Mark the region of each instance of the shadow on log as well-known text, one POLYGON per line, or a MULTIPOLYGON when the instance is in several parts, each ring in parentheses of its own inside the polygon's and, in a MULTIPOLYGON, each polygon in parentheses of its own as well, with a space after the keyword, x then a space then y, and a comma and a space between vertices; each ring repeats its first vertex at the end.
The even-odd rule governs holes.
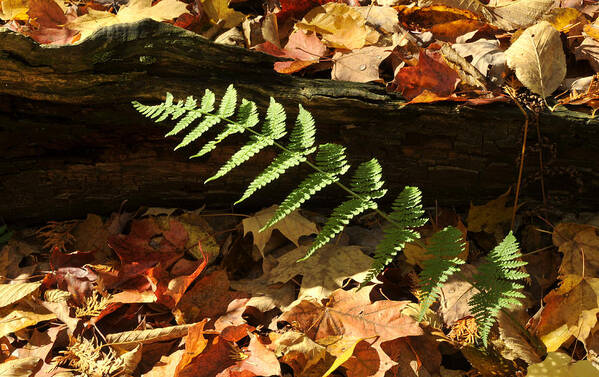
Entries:
MULTIPOLYGON (((238 48, 214 44, 193 33, 162 23, 147 20, 134 24, 117 25, 102 29, 78 46, 42 47, 25 37, 0 28, 0 217, 9 222, 42 222, 46 220, 83 217, 87 212, 106 213, 117 210, 126 199, 128 209, 141 205, 196 208, 202 206, 226 208, 238 198, 243 189, 274 155, 274 151, 264 152, 242 167, 207 185, 202 184, 244 141, 243 137, 232 139, 204 159, 187 160, 196 151, 193 146, 173 153, 177 140, 163 138, 166 129, 144 119, 129 106, 134 99, 149 103, 164 99, 167 90, 179 98, 189 95, 201 96, 205 88, 211 88, 220 96, 231 82, 235 84, 241 96, 256 101, 263 114, 271 95, 284 104, 292 120, 299 102, 316 118, 318 142, 337 142, 346 146, 353 165, 375 156, 381 161, 391 200, 405 184, 420 186, 428 203, 462 206, 495 198, 515 183, 524 117, 514 105, 500 104, 472 107, 446 103, 403 107, 400 96, 387 92, 379 85, 341 82, 281 75, 272 70, 274 57, 238 48)), ((565 208, 599 208, 599 122, 576 112, 559 111, 541 114, 546 188, 550 204, 565 208)), ((275 184, 253 196, 240 210, 254 210, 283 198, 299 181, 302 169, 294 170, 275 184)), ((536 152, 527 153, 522 200, 532 203, 540 201, 540 170, 536 152)), ((340 192, 330 188, 311 204, 325 207, 331 198, 338 204, 340 192)), ((529 144, 538 146, 535 129, 531 127, 529 144)))

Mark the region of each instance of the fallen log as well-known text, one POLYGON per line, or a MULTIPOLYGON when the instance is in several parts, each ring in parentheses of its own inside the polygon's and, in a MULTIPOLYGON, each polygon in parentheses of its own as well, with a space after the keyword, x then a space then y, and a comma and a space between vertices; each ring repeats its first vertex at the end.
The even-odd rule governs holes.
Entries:
MULTIPOLYGON (((190 160, 186 157, 198 151, 191 147, 173 153, 177 138, 164 140, 165 129, 144 119, 130 107, 132 99, 147 103, 162 100, 168 90, 178 99, 188 95, 201 96, 206 87, 221 95, 230 83, 235 84, 241 96, 256 101, 263 113, 271 95, 284 104, 293 120, 299 102, 312 113, 317 121, 318 142, 337 142, 347 146, 352 164, 377 156, 382 163, 391 198, 405 185, 416 185, 422 189, 429 204, 437 200, 440 205, 468 205, 470 201, 481 202, 498 196, 516 181, 524 117, 511 103, 474 107, 447 103, 403 106, 402 97, 375 84, 361 84, 281 75, 272 70, 274 57, 236 47, 215 44, 195 34, 167 24, 146 20, 133 24, 117 25, 102 29, 79 45, 56 47, 41 46, 26 37, 0 28, 0 217, 9 222, 42 222, 46 220, 83 217, 87 212, 107 213, 117 209, 125 199, 130 209, 140 205, 196 208, 204 204, 216 208, 229 207, 249 182, 274 156, 274 151, 263 153, 227 176, 203 186, 203 182, 246 140, 242 137, 234 138, 205 158, 190 160)), ((540 114, 540 127, 543 139, 545 187, 550 205, 583 210, 599 207, 599 122, 585 115, 566 110, 540 114)), ((256 195, 239 209, 254 210, 283 198, 299 181, 300 168, 256 195)), ((528 152, 521 200, 538 203, 541 197, 539 160, 536 152, 528 152)), ((319 196, 313 203, 323 205, 343 193, 332 189, 319 196)), ((534 127, 529 132, 531 146, 538 142, 534 127)))

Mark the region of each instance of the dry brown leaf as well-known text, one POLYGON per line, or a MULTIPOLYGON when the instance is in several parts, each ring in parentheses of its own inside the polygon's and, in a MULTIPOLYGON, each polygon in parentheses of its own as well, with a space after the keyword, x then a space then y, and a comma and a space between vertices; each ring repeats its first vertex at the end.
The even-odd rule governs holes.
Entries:
POLYGON ((511 312, 512 319, 503 312, 499 312, 498 321, 499 341, 492 341, 503 357, 509 360, 521 359, 525 361, 529 364, 539 363, 544 355, 539 351, 536 348, 524 334, 521 328, 514 323, 513 318, 521 323, 525 323, 529 318, 524 309, 520 308, 517 312, 511 312), (502 346, 497 345, 501 343, 502 346))
POLYGON ((500 44, 498 40, 480 39, 467 43, 456 43, 451 46, 459 55, 465 58, 470 58, 469 62, 494 84, 500 86, 503 82, 503 78, 507 69, 505 53, 499 46, 500 44))
POLYGON ((566 275, 570 274, 577 275, 591 276, 599 276, 599 228, 590 225, 571 223, 561 223, 554 228, 553 237, 553 242, 559 249, 563 256, 562 262, 558 272, 562 275, 566 275))
POLYGON ((33 283, 5 284, 0 284, 0 308, 10 305, 15 303, 36 291, 41 285, 41 282, 35 282, 33 283))
POLYGON ((513 1, 504 5, 494 7, 485 5, 477 0, 419 0, 419 6, 426 6, 434 4, 441 4, 456 8, 463 9, 470 11, 481 16, 493 25, 509 31, 520 28, 525 28, 534 24, 544 16, 553 6, 554 0, 519 0, 513 1))
POLYGON ((136 347, 129 351, 124 353, 120 357, 123 362, 123 369, 119 373, 125 376, 133 376, 134 369, 136 369, 142 358, 142 352, 143 344, 138 344, 136 347))
POLYGON ((316 225, 299 214, 297 210, 293 212, 277 223, 273 226, 261 232, 259 230, 271 219, 278 207, 274 205, 256 213, 253 217, 243 219, 244 236, 252 232, 254 239, 254 244, 262 254, 265 247, 272 234, 272 231, 276 229, 297 246, 299 246, 298 240, 302 236, 310 235, 318 232, 316 225))
POLYGON ((539 322, 536 330, 537 334, 545 344, 549 352, 555 351, 572 336, 584 343, 597 323, 597 315, 599 311, 599 278, 583 277, 579 275, 564 275, 560 286, 545 296, 544 300, 546 305, 541 310, 539 322))
POLYGON ((560 34, 548 21, 543 21, 525 30, 515 42, 506 51, 506 55, 508 66, 515 71, 518 79, 531 91, 545 98, 558 88, 566 74, 566 61, 561 42, 560 34))
POLYGON ((42 361, 39 357, 27 357, 8 361, 0 364, 0 376, 5 377, 30 377, 35 373, 42 361))
POLYGON ((264 276, 253 280, 247 279, 235 281, 231 281, 231 288, 235 290, 250 293, 251 297, 247 303, 247 306, 251 306, 256 308, 262 312, 266 312, 277 307, 282 311, 286 311, 291 303, 296 299, 295 285, 292 281, 284 284, 279 284, 269 285, 267 281, 269 276, 264 276))
POLYGON ((126 344, 138 344, 159 342, 182 337, 187 335, 189 329, 196 324, 185 324, 183 325, 179 325, 161 328, 142 330, 137 330, 114 333, 106 335, 106 343, 123 345, 126 344))
POLYGON ((284 362, 292 367, 296 375, 303 375, 304 371, 309 369, 325 358, 326 354, 326 348, 310 339, 303 333, 291 330, 282 334, 275 339, 272 344, 276 356, 281 358, 281 362, 284 362))
MULTIPOLYGON (((469 301, 472 296, 478 292, 470 283, 454 275, 441 287, 440 301, 438 310, 446 326, 451 326, 457 321, 465 317, 472 315, 470 308, 469 301)), ((468 277, 472 276, 476 271, 475 267, 469 264, 462 265, 461 272, 468 277)))
POLYGON ((365 18, 367 23, 387 34, 391 34, 399 31, 398 14, 397 10, 389 6, 380 6, 380 0, 379 2, 379 6, 369 6, 355 7, 356 10, 365 18))
POLYGON ((337 247, 329 244, 305 261, 298 263, 297 260, 305 256, 308 246, 303 246, 289 252, 278 258, 278 265, 270 271, 268 280, 270 284, 287 282, 297 275, 303 276, 297 302, 311 297, 317 300, 328 297, 332 291, 342 286, 345 279, 350 278, 358 282, 362 282, 372 265, 373 259, 367 256, 356 246, 337 247))
POLYGON ((322 35, 323 41, 327 46, 335 48, 343 48, 352 50, 361 48, 367 45, 376 43, 379 37, 379 33, 366 24, 366 19, 356 10, 346 4, 338 3, 328 3, 320 7, 314 8, 305 15, 303 19, 295 24, 295 27, 302 30, 312 31, 318 34, 322 35))
POLYGON ((341 81, 362 82, 362 83, 379 80, 379 66, 392 52, 392 48, 383 47, 369 46, 346 53, 337 51, 332 58, 334 63, 331 74, 331 79, 341 81))
POLYGON ((294 328, 303 332, 315 341, 332 336, 342 336, 352 338, 366 338, 377 337, 382 342, 406 336, 417 336, 423 333, 417 321, 405 314, 404 310, 409 303, 408 301, 377 301, 371 304, 367 294, 354 290, 349 291, 339 289, 332 293, 325 306, 316 301, 304 300, 287 312, 283 313, 279 320, 292 324, 294 328))

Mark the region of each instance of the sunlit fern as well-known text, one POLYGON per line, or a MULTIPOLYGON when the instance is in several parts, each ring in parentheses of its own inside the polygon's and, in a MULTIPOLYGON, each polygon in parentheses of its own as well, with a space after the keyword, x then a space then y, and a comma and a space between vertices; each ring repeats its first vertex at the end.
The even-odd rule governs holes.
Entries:
MULTIPOLYGON (((230 135, 246 132, 250 134, 249 140, 206 182, 220 178, 247 161, 267 147, 274 146, 281 151, 264 170, 256 176, 235 204, 240 203, 287 172, 291 168, 303 163, 314 169, 284 200, 262 230, 272 226, 298 208, 315 194, 330 185, 336 185, 348 193, 348 198, 334 209, 302 260, 307 258, 338 235, 351 220, 365 211, 374 210, 388 222, 383 239, 376 247, 373 264, 363 284, 376 277, 408 243, 416 241, 421 237, 417 229, 427 223, 421 203, 423 197, 417 187, 406 187, 392 204, 392 212, 388 214, 380 210, 376 201, 384 196, 388 190, 383 189, 382 168, 376 159, 360 163, 346 187, 340 180, 350 168, 343 146, 329 143, 315 145, 315 123, 312 115, 300 105, 297 118, 286 143, 279 142, 287 135, 285 109, 271 97, 260 132, 253 129, 260 121, 255 103, 244 98, 237 107, 237 91, 229 85, 216 111, 215 107, 216 95, 207 89, 199 103, 192 97, 175 103, 171 94, 167 93, 165 102, 157 105, 144 105, 134 100, 133 106, 144 115, 158 122, 168 119, 175 120, 175 124, 166 136, 177 135, 185 131, 181 141, 175 149, 183 148, 196 141, 213 127, 220 124, 224 127, 213 139, 205 143, 193 157, 201 156, 213 150, 230 135)), ((456 257, 463 249, 462 233, 455 228, 449 227, 434 235, 427 249, 434 257, 427 261, 422 275, 423 313, 435 301, 441 286, 449 276, 459 270, 459 265, 464 262, 456 257)), ((517 284, 510 283, 511 290, 495 292, 501 299, 483 299, 479 297, 472 302, 482 334, 487 337, 491 326, 481 313, 486 313, 495 317, 500 306, 519 289, 517 284)), ((502 253, 495 259, 493 252, 488 258, 497 266, 503 266, 502 253)), ((491 292, 494 287, 481 280, 480 285, 483 291, 488 287, 491 292)), ((510 273, 502 277, 506 281, 519 275, 510 273)), ((498 277, 496 270, 492 269, 488 271, 498 277)))

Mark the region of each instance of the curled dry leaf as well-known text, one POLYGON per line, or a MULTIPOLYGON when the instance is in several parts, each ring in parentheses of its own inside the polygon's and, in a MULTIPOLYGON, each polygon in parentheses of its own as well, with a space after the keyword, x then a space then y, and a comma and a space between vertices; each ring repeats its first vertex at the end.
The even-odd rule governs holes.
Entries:
POLYGON ((150 343, 164 341, 177 338, 180 338, 188 334, 188 330, 195 324, 186 324, 184 325, 180 325, 154 329, 129 331, 109 334, 106 337, 107 343, 114 344, 129 344, 150 343))
POLYGON ((558 88, 566 74, 566 61, 561 42, 560 33, 546 20, 541 22, 525 30, 515 42, 506 50, 506 55, 508 66, 515 71, 518 79, 531 91, 545 98, 558 88))

